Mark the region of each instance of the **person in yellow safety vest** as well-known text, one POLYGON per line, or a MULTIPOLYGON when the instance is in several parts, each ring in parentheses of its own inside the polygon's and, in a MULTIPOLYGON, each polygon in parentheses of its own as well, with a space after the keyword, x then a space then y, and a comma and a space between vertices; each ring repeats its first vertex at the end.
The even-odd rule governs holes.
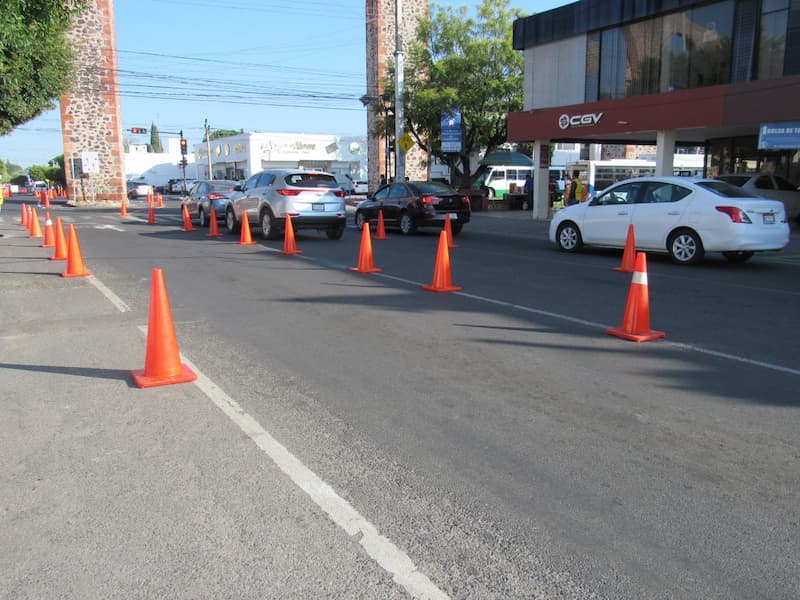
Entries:
POLYGON ((567 205, 573 205, 584 200, 584 190, 583 185, 579 177, 579 173, 577 170, 573 172, 572 180, 571 180, 567 197, 567 205))

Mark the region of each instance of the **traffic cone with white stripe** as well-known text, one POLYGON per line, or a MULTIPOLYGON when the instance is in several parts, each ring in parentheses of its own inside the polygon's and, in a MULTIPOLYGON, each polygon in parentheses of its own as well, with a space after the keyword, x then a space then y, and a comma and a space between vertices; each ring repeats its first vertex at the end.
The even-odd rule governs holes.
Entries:
POLYGON ((636 256, 635 266, 625 310, 621 326, 617 328, 608 328, 605 333, 636 342, 641 342, 666 337, 666 333, 650 329, 649 301, 646 254, 640 252, 636 256))
POLYGON ((44 239, 43 244, 39 247, 46 248, 55 248, 55 237, 50 212, 46 212, 45 221, 44 239))

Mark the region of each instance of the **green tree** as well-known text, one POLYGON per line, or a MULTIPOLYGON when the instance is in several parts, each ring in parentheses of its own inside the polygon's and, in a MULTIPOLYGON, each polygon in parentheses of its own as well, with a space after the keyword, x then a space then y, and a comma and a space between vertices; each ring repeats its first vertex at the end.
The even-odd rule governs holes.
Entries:
POLYGON ((236 135, 243 133, 243 129, 238 130, 224 129, 212 129, 209 135, 209 140, 214 140, 219 138, 231 136, 236 135))
POLYGON ((164 151, 159 132, 157 125, 155 123, 151 123, 151 128, 150 147, 152 152, 157 153, 161 153, 164 151))
POLYGON ((69 90, 73 77, 72 54, 65 35, 74 15, 82 9, 87 0, 3 0, 0 4, 0 86, 0 135, 7 134, 15 127, 32 119, 44 111, 54 107, 54 100, 69 90))
MULTIPOLYGON (((405 87, 404 92, 405 128, 419 145, 448 165, 460 185, 472 179, 478 166, 470 164, 470 157, 483 149, 488 155, 506 141, 506 119, 509 112, 521 110, 523 105, 523 57, 513 49, 512 38, 513 21, 523 15, 518 9, 509 9, 509 0, 484 0, 477 8, 475 17, 469 17, 467 7, 454 8, 431 5, 428 15, 419 18, 416 38, 410 45, 405 68, 405 87), (441 118, 443 113, 449 113, 457 109, 461 112, 463 128, 463 146, 460 154, 444 154, 441 150, 441 118)), ((390 75, 384 83, 385 92, 394 95, 393 68, 390 64, 390 75)))

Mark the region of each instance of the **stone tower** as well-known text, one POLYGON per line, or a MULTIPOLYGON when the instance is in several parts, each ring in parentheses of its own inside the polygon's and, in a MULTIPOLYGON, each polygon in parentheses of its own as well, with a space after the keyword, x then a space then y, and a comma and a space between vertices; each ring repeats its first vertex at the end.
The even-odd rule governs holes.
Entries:
MULTIPOLYGON (((377 189, 381 174, 385 174, 387 179, 394 175, 395 161, 393 153, 387 153, 386 139, 373 135, 376 125, 384 116, 380 110, 375 110, 375 99, 380 98, 384 92, 382 82, 386 75, 388 59, 393 58, 396 44, 395 0, 366 0, 366 57, 367 91, 365 102, 369 101, 367 117, 369 177, 369 191, 377 189)), ((408 44, 415 36, 417 16, 427 13, 429 0, 402 0, 401 31, 404 51, 408 57, 408 44)), ((415 145, 406 156, 406 176, 412 179, 427 179, 426 153, 415 145)), ((383 104, 395 103, 392 98, 383 104)))
POLYGON ((60 99, 62 130, 67 185, 71 200, 101 200, 121 202, 126 198, 118 78, 113 0, 90 0, 82 13, 76 16, 67 36, 75 54, 77 68, 73 90, 60 99), (72 160, 83 158, 84 170, 90 171, 81 178, 76 177, 72 167, 72 160))

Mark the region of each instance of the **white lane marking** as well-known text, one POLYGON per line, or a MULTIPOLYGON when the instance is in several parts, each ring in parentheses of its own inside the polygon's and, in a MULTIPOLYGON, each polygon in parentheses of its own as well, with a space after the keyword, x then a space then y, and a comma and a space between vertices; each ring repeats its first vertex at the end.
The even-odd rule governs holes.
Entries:
POLYGON ((129 306, 123 301, 112 291, 93 275, 89 275, 88 278, 89 282, 97 288, 120 312, 127 312, 131 310, 129 306))
MULTIPOLYGON (((442 591, 424 574, 418 570, 409 556, 386 537, 381 535, 376 527, 359 513, 351 504, 337 494, 333 488, 308 468, 284 446, 274 438, 248 413, 181 353, 181 358, 197 375, 196 386, 246 435, 301 489, 326 513, 333 522, 351 536, 361 535, 359 542, 369 556, 392 576, 393 580, 415 598, 437 600, 450 598, 442 591)), ((147 326, 139 326, 140 331, 146 335, 147 326)))
POLYGON ((123 232, 126 230, 125 229, 118 227, 114 225, 95 225, 94 228, 100 230, 105 230, 110 229, 116 231, 123 232))

